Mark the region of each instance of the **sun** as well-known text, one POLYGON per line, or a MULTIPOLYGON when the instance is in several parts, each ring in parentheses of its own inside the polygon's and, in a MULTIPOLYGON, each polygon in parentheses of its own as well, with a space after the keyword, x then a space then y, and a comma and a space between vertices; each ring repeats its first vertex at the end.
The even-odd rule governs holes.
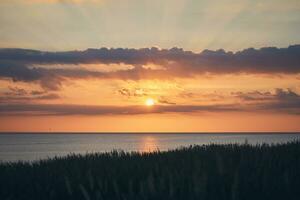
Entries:
POLYGON ((154 99, 150 98, 148 98, 147 100, 146 98, 145 105, 148 106, 153 106, 155 103, 154 99))

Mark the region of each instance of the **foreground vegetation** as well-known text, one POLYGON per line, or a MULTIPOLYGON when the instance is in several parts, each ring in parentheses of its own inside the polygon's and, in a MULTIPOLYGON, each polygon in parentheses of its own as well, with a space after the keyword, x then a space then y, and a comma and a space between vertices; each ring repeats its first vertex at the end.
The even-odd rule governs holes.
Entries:
POLYGON ((252 146, 247 144, 237 145, 238 144, 193 146, 165 152, 143 153, 127 153, 123 152, 99 153, 83 155, 70 155, 66 157, 49 159, 31 163, 20 162, 16 163, 0 163, 0 199, 24 199, 29 200, 40 199, 83 199, 90 200, 94 199, 117 200, 168 199, 219 199, 237 199, 241 200, 252 199, 300 199, 300 141, 295 141, 287 144, 269 145, 260 145, 252 146))

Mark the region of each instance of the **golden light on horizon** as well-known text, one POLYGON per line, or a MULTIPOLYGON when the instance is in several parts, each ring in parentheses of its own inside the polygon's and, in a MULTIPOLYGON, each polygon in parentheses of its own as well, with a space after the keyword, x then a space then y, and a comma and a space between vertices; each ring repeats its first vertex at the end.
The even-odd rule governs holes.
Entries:
POLYGON ((153 106, 155 103, 154 99, 150 98, 148 98, 147 100, 146 98, 145 105, 148 106, 153 106))

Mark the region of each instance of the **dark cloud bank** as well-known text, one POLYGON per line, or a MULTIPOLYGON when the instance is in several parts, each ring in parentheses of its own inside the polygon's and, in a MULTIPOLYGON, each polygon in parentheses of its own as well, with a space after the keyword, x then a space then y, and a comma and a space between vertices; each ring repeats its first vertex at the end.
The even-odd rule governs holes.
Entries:
MULTIPOLYGON (((0 79, 9 79, 14 81, 35 82, 40 84, 44 89, 43 91, 33 91, 29 93, 21 89, 13 88, 6 94, 0 98, 0 116, 15 115, 118 115, 160 113, 173 113, 216 112, 253 111, 282 112, 292 114, 300 114, 300 95, 290 90, 277 89, 275 93, 255 91, 246 93, 239 92, 231 95, 243 101, 239 104, 209 105, 177 105, 164 99, 159 100, 162 105, 157 105, 149 109, 142 106, 128 106, 124 107, 116 106, 61 105, 57 104, 32 104, 33 100, 52 99, 60 98, 49 90, 58 90, 65 79, 83 79, 87 78, 137 80, 142 79, 165 79, 190 77, 207 73, 214 74, 237 74, 241 73, 260 74, 300 74, 300 45, 294 45, 287 48, 280 48, 272 47, 257 49, 250 48, 234 53, 221 50, 214 51, 206 50, 200 53, 196 53, 176 48, 168 49, 147 48, 141 49, 90 49, 83 51, 53 52, 47 52, 24 49, 0 49, 0 79), (55 67, 56 64, 64 65, 70 64, 74 65, 81 64, 125 64, 132 65, 133 69, 106 72, 94 71, 73 67, 55 67), (163 69, 147 69, 143 67, 148 64, 160 65, 163 69), (51 65, 47 69, 44 65, 51 65)), ((132 94, 125 90, 120 90, 119 93, 123 95, 141 95, 139 94, 132 94)))
POLYGON ((167 49, 150 48, 136 49, 127 49, 123 48, 111 49, 104 48, 98 49, 88 49, 84 51, 49 52, 25 49, 0 49, 0 78, 11 79, 15 81, 38 82, 45 88, 54 90, 59 88, 65 78, 99 78, 103 79, 108 78, 139 80, 140 79, 158 79, 182 77, 189 77, 208 73, 213 74, 247 73, 270 74, 289 74, 300 73, 300 45, 295 45, 285 48, 268 47, 259 49, 251 48, 236 52, 227 52, 221 49, 216 51, 205 50, 200 53, 196 53, 177 48, 167 49), (103 72, 74 68, 45 68, 36 66, 63 64, 70 64, 74 65, 81 64, 101 64, 123 64, 132 65, 133 69, 127 69, 111 72, 103 72), (160 65, 163 69, 148 69, 141 67, 148 64, 153 64, 160 65))

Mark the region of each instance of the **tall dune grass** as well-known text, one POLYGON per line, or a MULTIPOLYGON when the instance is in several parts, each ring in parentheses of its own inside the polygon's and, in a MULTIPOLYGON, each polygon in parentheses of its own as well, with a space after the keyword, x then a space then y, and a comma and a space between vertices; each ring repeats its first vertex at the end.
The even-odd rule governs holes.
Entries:
POLYGON ((160 199, 164 200, 195 199, 222 200, 230 199, 237 200, 278 199, 287 200, 300 199, 300 140, 284 144, 268 145, 229 144, 219 145, 214 144, 199 146, 192 146, 164 152, 143 153, 115 151, 108 153, 96 153, 84 155, 71 154, 65 157, 59 157, 34 162, 0 163, 0 199, 21 200, 50 199, 79 200, 127 200, 160 199))

